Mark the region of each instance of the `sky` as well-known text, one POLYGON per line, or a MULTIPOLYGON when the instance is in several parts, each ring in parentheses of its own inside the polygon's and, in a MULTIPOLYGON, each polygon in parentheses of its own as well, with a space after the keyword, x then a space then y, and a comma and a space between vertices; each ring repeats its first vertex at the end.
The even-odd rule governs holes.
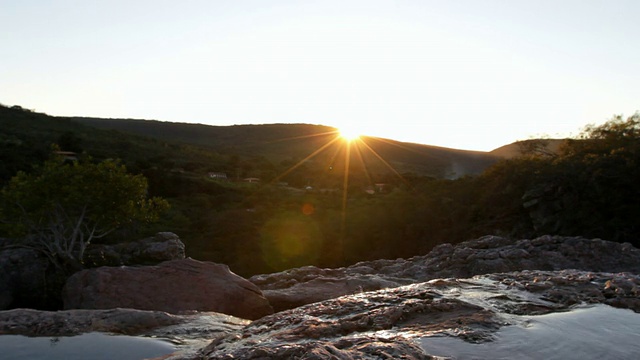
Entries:
POLYGON ((308 123, 351 128, 362 134, 403 141, 462 149, 487 151, 515 141, 538 137, 576 137, 586 124, 600 124, 616 115, 630 116, 640 109, 640 1, 634 0, 275 0, 20 0, 0 0, 0 104, 15 105, 52 115, 147 119, 220 125, 279 123, 308 123))

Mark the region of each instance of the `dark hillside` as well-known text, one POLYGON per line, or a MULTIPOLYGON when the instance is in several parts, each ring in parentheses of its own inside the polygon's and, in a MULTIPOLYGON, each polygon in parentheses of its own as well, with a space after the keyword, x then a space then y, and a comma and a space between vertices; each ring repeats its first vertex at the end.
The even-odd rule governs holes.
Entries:
POLYGON ((0 147, 2 159, 0 170, 0 182, 7 180, 19 170, 28 171, 33 165, 41 162, 49 156, 52 144, 58 144, 61 150, 74 152, 81 156, 84 152, 97 160, 112 158, 121 159, 130 170, 138 172, 148 167, 181 168, 199 165, 215 168, 227 161, 214 152, 163 141, 148 137, 124 133, 119 131, 95 128, 64 117, 56 117, 30 111, 16 106, 12 107, 0 106, 0 147))
MULTIPOLYGON (((203 146, 221 153, 231 153, 243 156, 262 156, 274 163, 285 161, 296 163, 316 151, 335 138, 337 129, 325 126, 304 124, 275 124, 253 125, 216 126, 141 120, 115 119, 75 118, 78 122, 104 129, 113 129, 129 133, 148 136, 163 140, 203 146)), ((376 156, 371 154, 371 150, 377 153, 399 173, 412 173, 443 178, 450 178, 479 173, 499 159, 490 153, 459 150, 371 137, 362 137, 368 146, 361 146, 361 152, 369 164, 379 162, 376 156)), ((325 165, 334 154, 328 149, 325 154, 318 154, 314 160, 325 165)))
POLYGON ((336 137, 335 129, 314 125, 297 124, 251 125, 221 127, 136 120, 61 118, 17 108, 0 107, 0 180, 6 181, 19 170, 28 171, 49 156, 51 143, 96 160, 119 157, 130 172, 143 174, 148 179, 150 195, 167 198, 171 206, 168 214, 152 227, 138 227, 107 241, 127 240, 158 231, 174 231, 186 243, 188 257, 228 264, 237 273, 246 276, 308 265, 326 267, 343 266, 366 260, 422 255, 441 243, 456 243, 492 233, 522 239, 548 234, 593 237, 636 244, 640 242, 639 216, 640 120, 637 114, 626 120, 617 117, 601 127, 590 128, 580 139, 562 141, 555 152, 546 151, 545 139, 514 143, 490 153, 457 150, 370 137, 348 143, 336 137), (221 179, 210 177, 210 173, 227 175, 221 179))

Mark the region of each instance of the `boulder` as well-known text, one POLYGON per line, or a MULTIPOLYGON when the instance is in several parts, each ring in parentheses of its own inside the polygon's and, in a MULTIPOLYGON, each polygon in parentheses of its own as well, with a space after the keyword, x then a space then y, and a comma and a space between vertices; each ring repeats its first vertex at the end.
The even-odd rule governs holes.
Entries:
POLYGON ((59 291, 62 287, 66 278, 64 274, 56 269, 43 254, 33 249, 25 248, 6 248, 0 252, 0 310, 9 309, 17 307, 28 307, 44 309, 54 309, 61 306, 59 291))
POLYGON ((380 260, 361 262, 345 268, 327 269, 308 267, 293 269, 278 273, 252 276, 249 280, 262 289, 265 295, 278 311, 357 292, 360 286, 364 291, 426 281, 438 278, 466 278, 477 275, 527 270, 552 270, 573 269, 589 271, 625 272, 640 273, 640 250, 627 243, 619 243, 596 239, 587 239, 579 237, 543 236, 533 239, 514 240, 497 236, 487 236, 468 241, 456 245, 446 244, 439 245, 426 255, 408 259, 380 260))
POLYGON ((177 313, 194 310, 201 311, 212 311, 231 315, 247 319, 257 319, 274 311, 257 286, 230 271, 226 265, 189 259, 168 261, 154 266, 133 267, 129 266, 117 267, 102 267, 80 271, 69 278, 63 290, 64 309, 95 309, 128 308, 163 311, 177 313))
MULTIPOLYGON (((31 248, 14 246, 11 241, 0 238, 0 310, 24 307, 45 310, 53 310, 62 308, 61 290, 70 274, 54 266, 42 252, 31 248)), ((185 259, 185 246, 175 233, 161 232, 152 237, 131 242, 112 245, 92 244, 88 247, 85 257, 84 266, 91 267, 110 265, 122 265, 157 264, 164 261, 180 259, 185 259)))
POLYGON ((165 261, 185 259, 185 245, 176 234, 169 232, 159 232, 154 236, 131 242, 121 243, 112 245, 104 244, 94 244, 89 247, 85 255, 85 264, 89 267, 130 265, 154 265, 165 261))

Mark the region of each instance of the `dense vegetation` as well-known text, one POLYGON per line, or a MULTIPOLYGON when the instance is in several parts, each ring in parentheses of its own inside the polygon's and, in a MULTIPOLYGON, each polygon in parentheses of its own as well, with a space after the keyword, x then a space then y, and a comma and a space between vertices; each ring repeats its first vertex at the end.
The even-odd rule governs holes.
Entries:
POLYGON ((72 273, 83 268, 85 250, 91 243, 108 235, 116 230, 142 223, 154 221, 169 206, 165 200, 158 198, 147 198, 147 180, 141 175, 127 174, 125 167, 112 160, 106 160, 96 164, 87 159, 66 159, 55 150, 51 158, 41 166, 36 166, 31 173, 19 172, 0 192, 0 205, 3 221, 0 225, 6 234, 10 234, 20 245, 36 249, 48 257, 57 270, 72 273))
MULTIPOLYGON (((335 137, 326 127, 276 125, 261 129, 295 142, 265 142, 260 137, 265 135, 253 127, 233 127, 233 139, 225 142, 221 129, 215 129, 218 141, 207 142, 205 136, 191 142, 178 125, 153 122, 155 137, 128 134, 74 119, 52 117, 23 110, 3 107, 0 111, 1 185, 5 185, 18 170, 26 171, 45 160, 50 143, 57 143, 65 150, 88 153, 98 161, 119 157, 131 172, 144 175, 148 180, 150 196, 164 196, 172 207, 154 226, 139 228, 139 233, 113 233, 107 241, 119 241, 155 231, 174 231, 186 242, 189 256, 228 264, 241 275, 269 272, 302 265, 341 266, 368 259, 406 257, 425 253, 438 243, 462 241, 489 233, 520 238, 544 234, 579 235, 640 244, 637 220, 640 216, 639 179, 640 116, 616 117, 603 126, 586 128, 581 139, 568 140, 557 150, 549 151, 544 141, 527 142, 520 156, 500 161, 477 154, 464 154, 467 169, 475 156, 477 169, 487 169, 479 174, 447 179, 449 169, 441 148, 415 147, 406 152, 407 145, 369 137, 349 148, 342 142, 335 142, 313 157, 306 157, 335 137), (228 175, 227 180, 208 177, 208 172, 222 172, 228 175), (248 177, 261 178, 260 184, 237 181, 248 177), (180 135, 181 142, 170 141, 170 132, 180 135), (243 129, 252 151, 243 147, 243 129), (307 132, 305 136, 296 136, 295 126, 307 132)), ((120 126, 145 123, 112 120, 120 126)), ((195 133, 202 134, 205 125, 197 125, 195 133)), ((181 124, 187 134, 195 126, 181 124)))

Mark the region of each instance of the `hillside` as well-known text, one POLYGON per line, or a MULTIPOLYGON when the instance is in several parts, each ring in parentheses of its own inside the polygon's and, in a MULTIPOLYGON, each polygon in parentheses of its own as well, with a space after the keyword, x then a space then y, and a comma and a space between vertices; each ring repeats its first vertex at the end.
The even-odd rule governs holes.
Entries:
MULTIPOLYGON (((114 235, 104 241, 119 241, 158 231, 174 231, 187 243, 190 257, 230 264, 238 273, 251 274, 310 264, 337 265, 369 258, 393 248, 393 256, 409 256, 419 249, 429 249, 433 243, 418 241, 433 223, 442 223, 440 215, 426 219, 407 202, 425 202, 413 192, 424 186, 438 186, 437 179, 479 172, 497 160, 487 154, 366 137, 349 145, 337 137, 335 129, 319 125, 291 124, 224 126, 170 123, 155 121, 56 117, 15 107, 0 106, 0 185, 4 185, 17 171, 29 171, 50 156, 51 144, 58 144, 63 150, 76 152, 80 156, 90 156, 96 161, 112 158, 122 159, 129 172, 143 174, 149 182, 149 195, 167 198, 172 208, 159 223, 149 227, 137 227, 114 235), (292 236, 309 237, 314 252, 287 258, 278 253, 277 233, 281 231, 295 232, 292 236), (399 247, 388 241, 407 223, 420 223, 404 236, 404 244, 399 247), (368 242, 378 244, 375 252, 362 252, 359 248, 368 242), (209 178, 209 172, 224 173, 229 177, 225 180, 209 178), (246 184, 244 178, 260 178, 259 184, 246 184), (299 213, 302 206, 312 209, 306 213, 299 213), (349 236, 348 243, 339 244, 349 236)), ((439 201, 439 197, 430 197, 428 202, 439 201)))
POLYGON ((7 180, 19 170, 29 171, 33 165, 41 162, 49 156, 52 144, 58 144, 63 150, 87 154, 97 160, 112 158, 120 159, 135 173, 151 167, 181 168, 205 164, 215 167, 226 162, 226 157, 222 157, 213 151, 166 142, 140 135, 128 134, 113 130, 100 129, 63 117, 56 117, 23 109, 17 106, 11 107, 0 106, 0 184, 7 180))
POLYGON ((565 143, 565 139, 531 139, 514 142, 510 144, 504 145, 489 152, 489 154, 502 158, 509 159, 522 155, 525 152, 529 152, 534 151, 539 153, 558 154, 561 146, 565 143))
POLYGON ((317 125, 295 124, 249 125, 225 127, 138 120, 96 119, 55 117, 18 108, 0 107, 0 186, 19 170, 29 171, 51 154, 51 143, 97 161, 112 158, 121 159, 129 172, 146 176, 149 195, 167 198, 172 208, 157 224, 149 227, 136 226, 114 235, 104 241, 126 241, 160 231, 174 231, 187 245, 189 257, 228 264, 237 274, 250 275, 309 265, 336 267, 379 258, 410 257, 425 253, 441 243, 456 243, 488 234, 526 238, 548 234, 595 237, 638 244, 638 213, 637 197, 640 121, 636 114, 625 121, 619 117, 582 135, 590 141, 566 141, 556 156, 512 157, 522 144, 513 144, 488 153, 457 150, 369 137, 349 143, 336 137, 335 129, 317 125), (227 177, 213 178, 209 173, 222 173, 227 177))
MULTIPOLYGON (((336 136, 337 129, 320 125, 298 124, 282 124, 215 126, 142 120, 120 119, 75 118, 73 120, 96 128, 117 130, 127 133, 148 136, 161 140, 202 146, 220 153, 230 153, 250 157, 258 154, 275 163, 283 161, 298 162, 333 140, 336 136)), ((442 178, 450 178, 479 173, 499 159, 495 155, 484 152, 468 151, 418 144, 401 142, 382 138, 361 137, 366 144, 359 147, 368 166, 387 172, 380 163, 379 156, 400 173, 410 172, 415 174, 442 178)), ((309 159, 323 165, 329 165, 334 153, 328 149, 309 159)))

